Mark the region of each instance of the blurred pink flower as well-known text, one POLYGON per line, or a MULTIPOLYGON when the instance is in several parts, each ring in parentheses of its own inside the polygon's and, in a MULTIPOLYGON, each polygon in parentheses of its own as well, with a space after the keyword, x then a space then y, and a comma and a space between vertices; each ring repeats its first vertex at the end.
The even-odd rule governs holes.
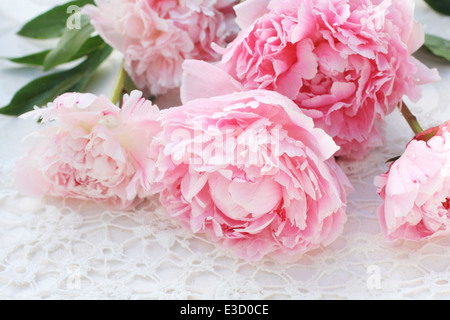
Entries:
POLYGON ((153 139, 160 131, 159 112, 158 108, 142 97, 142 93, 135 91, 129 96, 125 95, 122 110, 111 103, 107 98, 90 94, 68 93, 59 97, 45 108, 35 110, 25 115, 27 117, 41 117, 45 127, 27 137, 28 150, 16 165, 16 182, 20 190, 30 195, 40 197, 44 195, 94 200, 108 206, 124 209, 133 205, 150 194, 160 191, 158 185, 151 183, 155 177, 155 162, 156 154, 152 154, 151 146, 153 139))
POLYGON ((332 139, 322 130, 314 127, 313 120, 302 113, 292 101, 274 91, 256 90, 188 101, 183 106, 162 111, 163 132, 158 139, 161 143, 160 157, 157 163, 159 170, 165 173, 163 178, 166 188, 161 195, 161 202, 171 216, 177 219, 187 228, 195 233, 205 233, 211 240, 219 242, 230 248, 240 257, 250 260, 256 260, 268 255, 287 257, 296 256, 322 245, 328 245, 340 235, 346 220, 346 192, 352 188, 346 176, 336 163, 333 156, 338 148, 332 139))
POLYGON ((383 232, 388 240, 400 239, 419 240, 450 233, 450 121, 441 126, 430 129, 416 136, 407 146, 402 156, 392 164, 388 172, 376 178, 375 183, 383 203, 378 210, 378 214, 383 232))
POLYGON ((213 42, 224 47, 236 34, 238 29, 234 21, 235 17, 233 5, 237 4, 238 0, 199 0, 193 1, 175 0, 96 0, 97 6, 89 5, 84 8, 84 12, 90 16, 92 24, 105 41, 124 54, 126 69, 138 88, 147 94, 156 95, 165 94, 167 90, 179 87, 181 79, 181 64, 186 58, 214 61, 219 59, 219 55, 210 47, 213 42))
POLYGON ((392 112, 405 95, 416 102, 421 96, 419 85, 440 79, 437 70, 430 70, 411 55, 424 43, 424 32, 414 20, 414 0, 271 0, 248 0, 236 7, 237 21, 243 30, 227 48, 222 50, 223 58, 218 67, 222 68, 242 84, 244 90, 255 89, 274 90, 295 101, 304 112, 315 120, 316 125, 332 136, 341 149, 336 156, 359 159, 384 142, 384 117, 392 112))

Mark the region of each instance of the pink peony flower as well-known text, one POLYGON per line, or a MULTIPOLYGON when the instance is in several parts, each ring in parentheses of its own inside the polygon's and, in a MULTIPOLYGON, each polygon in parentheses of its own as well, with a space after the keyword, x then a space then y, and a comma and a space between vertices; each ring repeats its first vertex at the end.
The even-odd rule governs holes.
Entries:
POLYGON ((406 94, 414 102, 420 98, 421 92, 418 86, 439 79, 437 71, 428 68, 410 55, 424 43, 424 32, 414 21, 414 0, 271 0, 248 0, 236 7, 237 21, 243 30, 227 48, 222 50, 223 58, 219 66, 242 84, 244 90, 257 89, 274 90, 295 101, 304 113, 312 117, 317 125, 331 135, 341 148, 336 155, 358 159, 383 143, 385 116, 392 112, 406 94))
POLYGON ((125 95, 122 110, 111 103, 107 98, 90 94, 68 93, 59 97, 45 108, 33 111, 25 116, 41 117, 43 123, 47 124, 43 129, 33 133, 26 140, 30 146, 22 158, 16 164, 16 181, 19 189, 30 195, 40 197, 44 195, 94 200, 108 206, 113 206, 119 209, 129 207, 150 194, 160 191, 159 186, 151 183, 156 176, 155 163, 156 154, 152 154, 151 146, 154 136, 160 132, 159 109, 143 98, 141 92, 133 91, 130 96, 125 95))
POLYGON ((295 256, 322 245, 328 245, 339 236, 346 221, 346 192, 352 188, 346 176, 336 163, 333 156, 338 148, 332 139, 322 130, 314 127, 313 120, 302 113, 292 101, 274 91, 256 90, 188 101, 183 106, 165 110, 162 114, 163 133, 159 138, 161 149, 157 167, 164 173, 165 190, 161 194, 161 201, 169 214, 194 233, 204 233, 212 240, 231 248, 238 256, 250 260, 257 260, 266 255, 283 256, 295 256))
POLYGON ((212 42, 224 46, 237 34, 237 26, 234 21, 235 15, 232 6, 239 2, 235 0, 200 0, 196 1, 176 0, 96 0, 97 6, 89 5, 83 10, 90 16, 92 24, 106 42, 124 54, 126 70, 134 81, 137 87, 148 94, 155 95, 165 94, 167 90, 179 87, 182 73, 181 64, 186 58, 210 61, 218 60, 219 56, 211 47, 212 42))
POLYGON ((439 235, 450 234, 450 121, 440 126, 426 131, 416 136, 407 146, 405 151, 401 157, 391 165, 389 171, 375 179, 375 185, 379 188, 378 192, 384 203, 379 207, 378 214, 383 232, 388 240, 402 239, 415 240, 427 239, 439 235))

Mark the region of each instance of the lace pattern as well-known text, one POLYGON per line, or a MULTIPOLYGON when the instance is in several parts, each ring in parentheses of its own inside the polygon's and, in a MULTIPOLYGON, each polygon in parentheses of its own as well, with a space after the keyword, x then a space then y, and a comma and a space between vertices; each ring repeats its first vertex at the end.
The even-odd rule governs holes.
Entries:
MULTIPOLYGON (((132 211, 109 211, 93 203, 82 201, 47 198, 42 201, 26 197, 16 190, 13 177, 14 163, 23 151, 19 141, 37 125, 27 120, 0 117, 1 142, 0 155, 0 299, 53 299, 403 299, 450 299, 450 238, 440 238, 420 243, 405 241, 386 242, 380 231, 376 211, 380 203, 373 181, 375 176, 387 170, 386 160, 400 154, 413 135, 398 111, 388 117, 386 131, 386 145, 374 151, 361 162, 340 162, 357 190, 349 196, 348 220, 343 233, 338 240, 328 247, 313 251, 294 261, 278 262, 269 258, 251 263, 235 258, 231 253, 199 236, 192 235, 167 217, 156 196, 146 201, 132 211)), ((424 127, 430 127, 450 118, 450 65, 421 51, 417 57, 430 66, 438 66, 442 78, 441 82, 424 86, 422 99, 416 104, 408 103, 424 127)), ((417 19, 424 24, 427 31, 450 39, 450 18, 437 15, 429 9, 422 0, 417 0, 417 19)), ((2 84, 14 75, 10 65, 1 61, 6 70, 2 72, 1 100, 8 100, 16 89, 2 84)), ((46 7, 52 1, 40 2, 46 7)), ((10 30, 19 26, 12 18, 14 23, 10 30)))

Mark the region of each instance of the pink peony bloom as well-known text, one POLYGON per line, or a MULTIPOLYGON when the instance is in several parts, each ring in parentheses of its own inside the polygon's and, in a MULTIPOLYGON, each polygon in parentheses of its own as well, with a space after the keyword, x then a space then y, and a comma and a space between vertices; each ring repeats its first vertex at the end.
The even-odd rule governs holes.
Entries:
POLYGON ((417 240, 425 239, 440 235, 450 234, 450 121, 443 125, 429 130, 415 137, 407 146, 402 156, 392 164, 388 172, 375 179, 375 185, 379 188, 378 192, 383 201, 378 211, 381 227, 388 240, 402 239, 417 240))
POLYGON ((16 164, 16 181, 19 189, 30 195, 39 197, 44 195, 94 200, 108 206, 113 206, 119 209, 129 207, 150 194, 160 191, 157 184, 150 183, 155 177, 155 162, 156 154, 152 154, 151 146, 153 139, 160 131, 159 109, 143 98, 141 92, 133 91, 130 96, 125 95, 122 110, 112 104, 107 98, 90 94, 68 93, 59 97, 46 108, 34 110, 26 116, 41 117, 46 127, 30 135, 26 140, 30 146, 24 156, 16 164))
POLYGON ((328 245, 339 236, 346 221, 346 192, 350 190, 351 186, 346 176, 336 163, 333 156, 339 148, 324 131, 315 127, 312 119, 302 113, 292 101, 274 91, 257 90, 188 101, 183 106, 170 109, 162 113, 163 132, 159 139, 161 147, 158 169, 165 172, 164 179, 167 188, 161 193, 161 201, 169 214, 194 233, 205 233, 210 239, 230 248, 240 257, 250 260, 257 260, 266 255, 293 257, 322 245, 328 245))
POLYGON ((295 101, 305 114, 311 116, 317 125, 331 135, 341 148, 336 155, 358 159, 383 143, 385 116, 393 111, 405 94, 415 102, 420 98, 421 92, 418 86, 439 79, 437 71, 429 69, 410 55, 424 43, 424 32, 414 21, 414 0, 271 0, 248 0, 236 7, 237 21, 243 30, 226 49, 222 49, 223 58, 219 66, 240 82, 245 90, 256 89, 274 90, 295 101))
POLYGON ((219 56, 211 47, 212 42, 224 47, 236 34, 237 28, 233 7, 239 1, 235 0, 199 0, 195 1, 175 0, 96 0, 97 6, 90 5, 85 7, 84 11, 90 16, 92 24, 106 42, 124 54, 125 62, 125 68, 139 89, 144 90, 146 94, 156 95, 165 94, 167 90, 179 87, 182 73, 181 64, 186 58, 210 61, 218 60, 219 56))

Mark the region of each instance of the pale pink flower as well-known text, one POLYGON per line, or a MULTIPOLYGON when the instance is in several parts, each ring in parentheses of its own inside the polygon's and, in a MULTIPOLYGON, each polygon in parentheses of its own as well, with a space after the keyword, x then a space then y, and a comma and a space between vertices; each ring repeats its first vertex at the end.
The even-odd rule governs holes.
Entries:
POLYGON ((147 94, 156 95, 164 94, 170 89, 179 87, 182 73, 181 65, 184 59, 199 59, 207 61, 215 61, 220 57, 211 47, 212 43, 224 46, 234 37, 238 29, 234 21, 235 15, 232 6, 239 2, 235 0, 198 0, 194 1, 176 0, 96 0, 96 6, 89 5, 84 8, 84 12, 88 14, 94 27, 106 42, 124 54, 125 64, 126 69, 138 88, 147 94))
POLYGON ((346 220, 346 192, 352 188, 346 176, 332 157, 338 148, 332 139, 322 130, 314 127, 313 120, 302 113, 292 101, 274 91, 256 90, 188 101, 182 106, 167 110, 162 113, 163 134, 157 139, 161 142, 158 170, 163 171, 166 188, 161 194, 161 201, 169 214, 194 233, 205 233, 208 238, 230 248, 240 257, 250 260, 257 260, 266 255, 289 257, 296 257, 312 249, 332 243, 341 233, 346 220))
POLYGON ((17 163, 16 170, 16 181, 20 190, 32 196, 41 197, 46 195, 60 197, 94 200, 105 205, 123 209, 133 205, 149 195, 160 191, 159 186, 152 183, 156 174, 155 159, 157 154, 152 153, 151 147, 153 139, 161 130, 158 108, 149 101, 144 99, 141 92, 133 91, 130 96, 125 95, 122 110, 103 96, 98 97, 92 94, 68 93, 59 97, 45 108, 37 109, 26 115, 28 117, 40 117, 45 125, 43 129, 33 133, 25 139, 29 146, 27 151, 17 163))
POLYGON ((389 240, 401 239, 416 240, 426 239, 437 236, 450 234, 450 121, 439 127, 433 128, 415 137, 407 146, 403 154, 398 160, 391 164, 389 171, 374 180, 383 202, 378 211, 382 231, 389 240))
POLYGON ((440 79, 437 70, 430 70, 411 55, 424 43, 424 32, 414 20, 414 0, 267 0, 248 0, 236 7, 237 21, 243 30, 227 48, 222 50, 223 58, 218 67, 222 68, 242 84, 244 90, 255 89, 273 90, 285 95, 297 103, 304 113, 312 117, 317 125, 333 137, 341 149, 336 155, 359 159, 383 143, 385 116, 392 112, 406 94, 414 102, 422 96, 419 85, 440 79))

